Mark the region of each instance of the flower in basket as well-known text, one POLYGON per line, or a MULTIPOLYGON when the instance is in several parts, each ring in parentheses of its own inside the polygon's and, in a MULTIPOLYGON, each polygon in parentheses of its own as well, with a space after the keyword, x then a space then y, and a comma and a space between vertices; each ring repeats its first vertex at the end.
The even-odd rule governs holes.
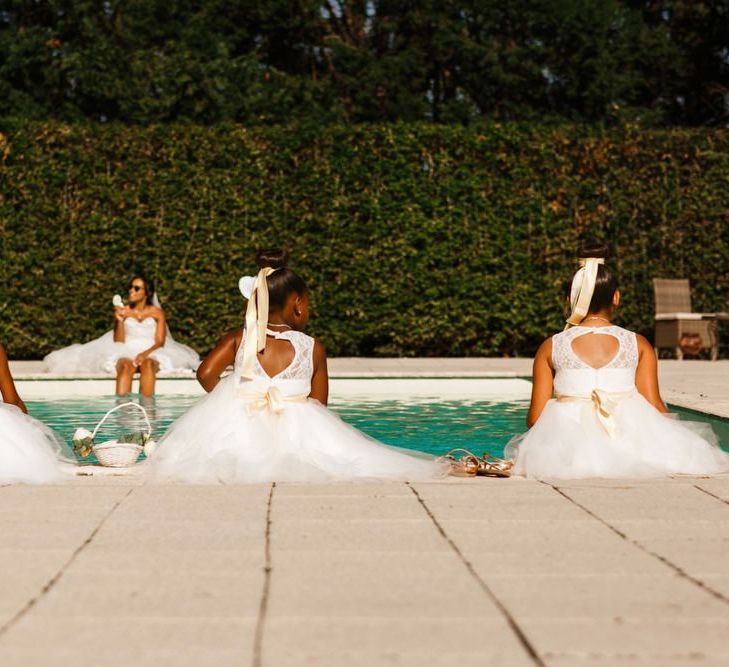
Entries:
POLYGON ((87 457, 92 451, 94 443, 92 433, 86 429, 82 428, 78 428, 74 433, 72 440, 73 440, 73 448, 75 453, 82 457, 87 457))
POLYGON ((118 440, 119 444, 124 443, 135 444, 143 447, 143 450, 146 456, 150 456, 156 447, 156 442, 147 433, 139 432, 123 434, 118 440))
POLYGON ((145 442, 143 448, 144 446, 144 455, 148 458, 153 454, 157 446, 156 441, 150 437, 148 437, 145 442))

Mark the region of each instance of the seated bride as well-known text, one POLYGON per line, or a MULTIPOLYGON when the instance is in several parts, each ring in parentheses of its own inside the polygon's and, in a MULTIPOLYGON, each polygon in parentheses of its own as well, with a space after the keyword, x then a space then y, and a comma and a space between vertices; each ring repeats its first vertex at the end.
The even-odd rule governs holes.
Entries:
POLYGON ((157 373, 194 371, 199 364, 199 356, 193 349, 174 340, 166 323, 164 312, 156 296, 153 282, 141 275, 136 275, 128 282, 128 306, 121 303, 115 306, 115 328, 100 337, 84 344, 75 344, 52 352, 43 358, 48 372, 56 374, 117 374, 117 393, 129 393, 132 377, 136 372, 140 372, 141 390, 144 395, 151 395, 154 391, 154 381, 157 373))

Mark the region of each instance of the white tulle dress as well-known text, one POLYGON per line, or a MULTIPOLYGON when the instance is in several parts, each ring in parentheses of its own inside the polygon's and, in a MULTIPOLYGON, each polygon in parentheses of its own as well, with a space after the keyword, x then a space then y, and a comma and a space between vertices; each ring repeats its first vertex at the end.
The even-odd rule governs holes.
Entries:
POLYGON ((657 411, 636 389, 635 376, 639 358, 637 339, 634 333, 613 325, 602 327, 577 326, 552 336, 552 363, 555 370, 554 387, 556 397, 548 402, 537 422, 528 432, 513 439, 505 448, 505 457, 515 459, 514 474, 533 478, 564 479, 597 477, 612 478, 646 478, 680 474, 712 474, 729 471, 729 455, 721 450, 711 427, 703 423, 680 421, 657 411), (608 364, 596 369, 581 360, 572 349, 572 342, 579 336, 595 333, 615 336, 619 344, 618 352, 608 364))
POLYGON ((157 450, 149 460, 150 472, 155 478, 202 483, 249 483, 273 481, 292 481, 307 482, 341 480, 417 480, 438 478, 447 474, 448 465, 428 455, 383 445, 348 425, 317 401, 307 398, 311 390, 314 338, 296 331, 279 332, 267 331, 268 335, 289 341, 295 349, 294 359, 286 369, 271 379, 257 361, 253 380, 239 380, 243 346, 237 352, 234 372, 221 380, 214 389, 174 423, 159 443, 157 450))
MULTIPOLYGON (((121 358, 133 358, 154 344, 156 328, 156 320, 150 316, 140 322, 130 316, 124 320, 125 342, 114 342, 112 330, 96 339, 84 344, 75 344, 52 352, 43 359, 48 371, 56 374, 75 373, 102 374, 116 374, 116 362, 121 358)), ((174 341, 168 328, 164 346, 148 355, 159 363, 159 372, 164 373, 192 371, 196 369, 200 361, 199 356, 192 348, 174 341)))
POLYGON ((33 483, 48 483, 62 480, 69 477, 70 463, 62 461, 62 446, 59 439, 41 422, 25 414, 18 407, 0 401, 0 484, 20 482, 33 483))

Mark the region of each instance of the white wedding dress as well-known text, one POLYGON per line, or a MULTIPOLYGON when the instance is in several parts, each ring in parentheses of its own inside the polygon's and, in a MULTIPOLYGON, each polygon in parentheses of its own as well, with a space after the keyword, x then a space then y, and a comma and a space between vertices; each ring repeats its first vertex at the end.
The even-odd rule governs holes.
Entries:
POLYGON ((450 466, 425 454, 383 445, 347 424, 317 401, 307 398, 311 390, 314 339, 303 333, 294 331, 279 332, 267 331, 268 335, 289 341, 295 353, 292 363, 283 371, 273 377, 268 376, 257 360, 253 380, 240 379, 244 345, 237 350, 234 372, 221 380, 217 386, 174 423, 148 462, 156 478, 203 483, 248 483, 278 481, 308 482, 338 480, 413 480, 432 479, 446 475, 450 466))
POLYGON ((0 401, 0 484, 20 482, 33 483, 45 483, 59 481, 69 476, 69 465, 64 466, 61 461, 62 444, 51 430, 39 421, 25 414, 18 407, 0 401))
MULTIPOLYGON (((95 374, 116 374, 116 362, 121 358, 133 358, 154 344, 156 328, 156 320, 150 316, 140 322, 130 316, 124 319, 125 343, 114 342, 113 331, 109 331, 99 338, 84 344, 75 344, 52 352, 44 358, 47 370, 55 374, 74 374, 78 373, 95 374)), ((164 346, 156 350, 148 356, 158 362, 160 373, 192 371, 196 369, 200 361, 199 356, 192 348, 174 341, 168 327, 164 346)))
POLYGON ((536 423, 528 432, 513 439, 506 445, 505 456, 515 460, 513 474, 534 478, 561 479, 598 477, 613 478, 650 478, 679 473, 701 475, 729 471, 729 455, 720 449, 711 427, 702 423, 681 421, 658 412, 636 389, 635 378, 639 357, 636 335, 632 332, 613 325, 602 327, 575 326, 552 337, 552 363, 555 371, 554 386, 556 397, 548 402, 536 423), (576 338, 588 334, 614 335, 618 342, 618 351, 610 362, 599 368, 593 368, 577 356, 571 344, 576 338))

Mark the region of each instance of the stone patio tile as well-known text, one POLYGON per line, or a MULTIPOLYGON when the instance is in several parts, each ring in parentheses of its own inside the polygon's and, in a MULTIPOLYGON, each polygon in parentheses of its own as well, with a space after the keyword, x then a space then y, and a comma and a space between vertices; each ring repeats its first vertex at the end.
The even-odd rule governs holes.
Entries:
POLYGON ((396 619, 386 618, 348 618, 307 616, 303 617, 275 617, 267 622, 264 638, 263 661, 266 665, 399 665, 479 665, 510 666, 533 665, 524 648, 503 620, 468 616, 433 619, 418 617, 396 619))
POLYGON ((251 549, 260 544, 265 532, 265 517, 261 516, 249 521, 178 520, 174 521, 147 519, 143 518, 122 520, 113 518, 107 522, 94 538, 94 546, 101 549, 128 549, 130 545, 135 545, 140 549, 157 549, 164 548, 178 550, 192 549, 197 550, 207 548, 215 550, 226 549, 251 549))
POLYGON ((664 486, 650 486, 618 487, 597 489, 593 487, 573 488, 565 491, 573 498, 610 523, 622 520, 651 520, 671 522, 676 521, 729 521, 729 506, 726 506, 690 485, 673 486, 669 493, 664 486))
POLYGON ((665 619, 729 619, 729 606, 713 597, 686 579, 677 577, 667 569, 662 575, 604 574, 578 576, 570 575, 535 575, 528 573, 506 577, 485 574, 484 578, 499 599, 503 601, 516 618, 522 621, 528 618, 561 619, 601 619, 606 622, 619 619, 641 619, 661 622, 665 619))
POLYGON ((318 497, 322 496, 333 497, 392 497, 397 496, 409 497, 413 494, 405 483, 389 482, 384 483, 378 482, 365 483, 355 482, 345 482, 322 484, 307 484, 286 482, 276 483, 275 495, 277 499, 292 497, 318 497))
POLYGON ((92 548, 83 551, 76 560, 72 569, 77 570, 108 572, 115 572, 119 574, 143 572, 167 572, 171 569, 177 572, 185 572, 190 574, 226 571, 232 576, 262 570, 265 562, 264 553, 260 544, 250 549, 237 548, 221 549, 210 549, 198 544, 185 549, 158 547, 152 548, 146 547, 127 550, 120 550, 113 548, 103 548, 96 545, 92 548))
POLYGON ((151 650, 166 651, 184 648, 194 652, 202 649, 236 651, 246 654, 252 649, 256 619, 249 617, 212 617, 208 616, 174 617, 158 617, 142 616, 125 618, 113 617, 102 617, 90 615, 75 615, 41 616, 32 620, 24 619, 17 623, 3 640, 0 650, 0 655, 3 649, 38 649, 40 638, 44 647, 54 651, 84 651, 91 655, 108 651, 126 651, 135 646, 148 646, 151 650))
POLYGON ((340 618, 385 616, 392 618, 407 618, 413 615, 426 618, 435 618, 466 615, 500 617, 499 611, 452 552, 398 553, 383 553, 383 557, 375 559, 359 552, 348 552, 341 554, 312 554, 308 552, 279 552, 274 555, 269 605, 270 615, 322 616, 335 615, 340 618))
POLYGON ((513 549, 506 553, 500 546, 497 540, 493 540, 488 551, 481 545, 477 549, 462 547, 463 554, 482 576, 517 575, 551 575, 577 577, 585 575, 613 575, 629 573, 636 575, 663 575, 666 571, 665 565, 630 544, 616 545, 612 548, 569 550, 563 549, 560 544, 554 542, 542 549, 513 549))
POLYGON ((95 616, 100 618, 187 617, 223 617, 240 616, 255 617, 258 611, 263 584, 263 572, 242 575, 224 571, 216 575, 208 572, 193 576, 188 572, 177 572, 171 567, 167 573, 157 572, 125 573, 121 576, 115 572, 66 571, 53 589, 38 602, 33 611, 33 616, 95 616))
POLYGON ((721 619, 653 619, 627 620, 620 618, 609 620, 600 620, 572 618, 568 619, 551 619, 525 618, 520 620, 526 634, 541 654, 551 659, 573 657, 603 656, 608 659, 622 658, 628 665, 632 659, 651 659, 656 667, 669 664, 671 660, 695 657, 699 666, 702 655, 713 658, 724 657, 729 660, 729 646, 726 641, 729 631, 729 615, 721 619))
POLYGON ((413 494, 402 496, 384 496, 379 497, 365 496, 295 496, 281 497, 275 494, 272 504, 272 517, 274 522, 283 516, 287 521, 302 520, 339 520, 343 521, 354 520, 423 520, 427 518, 422 507, 413 494))
POLYGON ((408 552, 431 551, 449 551, 450 547, 433 526, 427 516, 420 520, 351 520, 347 521, 329 520, 283 520, 277 517, 272 528, 272 545, 275 550, 294 550, 298 551, 313 550, 325 552, 334 550, 378 552, 383 551, 401 551, 408 552))
POLYGON ((72 666, 113 667, 159 667, 165 665, 176 667, 239 667, 253 663, 251 651, 217 648, 204 648, 194 649, 188 648, 182 640, 179 647, 170 649, 158 649, 152 644, 134 644, 124 649, 109 649, 91 650, 84 648, 77 649, 55 648, 51 651, 42 647, 13 649, 0 647, 0 663, 4 667, 47 667, 72 666))

